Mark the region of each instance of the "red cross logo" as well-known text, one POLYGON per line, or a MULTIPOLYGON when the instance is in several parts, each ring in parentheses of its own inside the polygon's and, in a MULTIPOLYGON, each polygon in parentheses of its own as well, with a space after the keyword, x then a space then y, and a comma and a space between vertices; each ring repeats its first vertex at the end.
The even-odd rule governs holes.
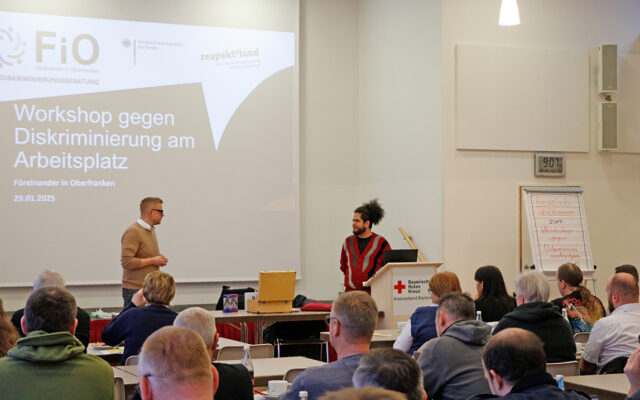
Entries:
POLYGON ((397 290, 398 290, 398 294, 401 294, 403 289, 407 288, 406 287, 406 285, 402 284, 402 281, 398 280, 398 283, 392 287, 397 290))

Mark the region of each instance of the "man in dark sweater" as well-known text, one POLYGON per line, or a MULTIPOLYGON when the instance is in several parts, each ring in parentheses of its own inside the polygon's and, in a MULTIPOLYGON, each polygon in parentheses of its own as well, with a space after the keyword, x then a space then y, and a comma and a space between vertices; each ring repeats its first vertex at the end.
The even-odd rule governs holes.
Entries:
MULTIPOLYGON (((85 354, 90 340, 90 317, 88 313, 79 307, 77 307, 76 319, 79 321, 74 335, 85 347, 84 352, 85 354)), ((61 274, 50 270, 46 270, 38 275, 34 282, 34 291, 46 287, 56 287, 61 289, 65 289, 65 282, 61 274)), ((26 336, 21 327, 21 319, 24 314, 24 309, 20 309, 12 314, 11 321, 20 335, 24 337, 26 336)))
POLYGON ((541 272, 528 271, 517 276, 514 282, 516 291, 516 302, 518 306, 514 311, 505 315, 499 322, 493 332, 494 335, 507 328, 521 328, 533 332, 543 341, 546 358, 546 362, 562 362, 575 360, 576 348, 571 326, 563 317, 558 308, 548 301, 550 290, 549 283, 541 272))
POLYGON ((483 354, 484 373, 492 393, 473 396, 473 400, 480 399, 555 400, 581 400, 591 398, 584 393, 575 391, 564 391, 559 388, 554 378, 546 372, 545 354, 539 337, 529 331, 518 328, 509 328, 493 336, 485 347, 483 354))

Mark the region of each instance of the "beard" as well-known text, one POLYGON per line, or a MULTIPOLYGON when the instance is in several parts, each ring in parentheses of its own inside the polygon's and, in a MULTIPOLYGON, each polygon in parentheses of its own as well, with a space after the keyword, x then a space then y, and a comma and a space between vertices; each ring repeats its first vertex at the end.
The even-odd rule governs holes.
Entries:
POLYGON ((353 232, 356 236, 357 235, 361 234, 365 232, 365 229, 363 228, 355 228, 354 226, 353 231, 353 232))
POLYGON ((615 308, 612 302, 612 299, 610 297, 607 299, 608 305, 608 309, 610 315, 615 309, 615 308))

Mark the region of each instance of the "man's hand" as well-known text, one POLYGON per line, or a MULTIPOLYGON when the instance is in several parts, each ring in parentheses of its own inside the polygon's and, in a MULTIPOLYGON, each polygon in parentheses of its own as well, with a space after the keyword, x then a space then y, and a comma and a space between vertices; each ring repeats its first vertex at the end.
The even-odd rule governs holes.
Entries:
POLYGON ((629 381, 631 386, 629 391, 628 396, 631 396, 640 389, 640 348, 631 354, 624 368, 624 371, 629 381))
POLYGON ((157 266, 160 267, 167 265, 168 261, 167 257, 162 254, 160 254, 157 256, 152 258, 152 264, 157 266))
POLYGON ((141 307, 149 303, 147 301, 144 297, 143 293, 143 289, 141 289, 135 293, 132 298, 132 303, 137 307, 141 307))

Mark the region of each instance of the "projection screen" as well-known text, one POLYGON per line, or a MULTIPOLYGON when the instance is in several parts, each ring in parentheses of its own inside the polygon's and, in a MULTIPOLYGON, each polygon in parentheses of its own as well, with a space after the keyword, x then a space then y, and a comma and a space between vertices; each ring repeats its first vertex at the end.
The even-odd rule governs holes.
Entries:
POLYGON ((298 138, 298 1, 98 1, 0 2, 0 129, 2 133, 0 179, 5 196, 0 211, 2 262, 0 286, 28 286, 45 267, 61 272, 70 285, 120 283, 120 241, 123 231, 139 217, 139 201, 149 195, 164 199, 165 219, 156 228, 161 252, 170 260, 164 269, 181 282, 254 280, 262 269, 292 269, 300 272, 298 138))

